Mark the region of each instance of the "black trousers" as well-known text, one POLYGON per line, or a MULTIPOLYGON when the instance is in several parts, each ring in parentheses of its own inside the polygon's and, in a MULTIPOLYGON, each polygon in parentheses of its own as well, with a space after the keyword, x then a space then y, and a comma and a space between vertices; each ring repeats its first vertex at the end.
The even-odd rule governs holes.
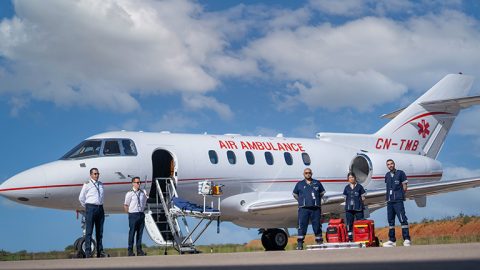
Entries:
POLYGON ((142 250, 142 237, 145 224, 145 216, 143 212, 139 212, 137 213, 130 213, 128 214, 129 222, 129 229, 128 246, 128 250, 129 252, 133 252, 133 245, 135 236, 136 234, 136 247, 137 253, 142 250))
POLYGON ((86 225, 85 250, 86 257, 91 257, 91 242, 93 231, 93 227, 95 227, 96 247, 97 255, 103 252, 103 246, 102 242, 103 234, 103 229, 105 216, 104 212, 103 205, 86 204, 86 213, 85 217, 86 225))
POLYGON ((345 213, 346 220, 346 224, 347 228, 349 241, 353 241, 353 224, 355 220, 363 220, 364 218, 364 213, 363 211, 347 210, 345 213))
POLYGON ((389 227, 389 240, 393 242, 396 242, 395 230, 395 218, 396 216, 399 220, 401 224, 402 230, 402 236, 404 240, 410 240, 408 220, 406 216, 404 206, 404 202, 402 201, 397 201, 393 202, 388 202, 387 205, 387 212, 389 227))

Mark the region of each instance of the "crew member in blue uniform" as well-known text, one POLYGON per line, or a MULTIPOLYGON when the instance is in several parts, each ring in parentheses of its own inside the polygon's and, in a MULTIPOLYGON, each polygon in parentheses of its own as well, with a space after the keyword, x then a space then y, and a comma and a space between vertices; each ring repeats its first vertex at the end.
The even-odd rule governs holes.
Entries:
POLYGON ((142 249, 142 237, 145 224, 145 216, 144 212, 147 200, 147 194, 146 190, 142 190, 140 187, 141 182, 139 177, 133 177, 132 180, 132 189, 128 191, 125 197, 124 206, 124 210, 128 213, 129 225, 128 248, 128 256, 136 256, 133 252, 133 244, 135 235, 136 233, 136 244, 137 256, 145 256, 146 254, 142 249))
POLYGON ((357 183, 356 176, 353 172, 349 172, 347 176, 349 184, 345 186, 343 193, 345 197, 345 215, 349 241, 352 242, 353 240, 353 226, 354 220, 360 220, 364 219, 364 206, 363 202, 365 199, 365 189, 361 184, 357 183))
POLYGON ((104 188, 102 182, 98 181, 100 173, 97 168, 92 168, 90 171, 90 178, 83 186, 79 196, 79 200, 81 204, 85 209, 86 234, 85 237, 85 257, 88 258, 92 257, 91 250, 91 242, 94 225, 95 227, 96 245, 97 257, 104 257, 108 256, 104 253, 102 241, 103 235, 103 228, 105 216, 103 207, 104 199, 104 188))
POLYGON ((410 246, 411 242, 409 232, 408 220, 405 214, 404 202, 407 189, 407 185, 408 181, 405 173, 401 170, 397 170, 395 167, 395 163, 391 158, 386 161, 387 168, 390 170, 385 174, 387 209, 387 213, 389 226, 389 240, 382 245, 385 247, 391 247, 396 246, 395 227, 395 216, 397 216, 401 224, 402 230, 402 236, 404 240, 404 246, 410 246))
POLYGON ((325 194, 325 190, 323 186, 319 181, 312 178, 312 171, 309 167, 304 170, 304 180, 297 182, 293 191, 293 196, 298 202, 298 224, 297 249, 299 250, 303 249, 303 244, 309 222, 311 222, 317 244, 323 244, 321 221, 321 197, 325 194))

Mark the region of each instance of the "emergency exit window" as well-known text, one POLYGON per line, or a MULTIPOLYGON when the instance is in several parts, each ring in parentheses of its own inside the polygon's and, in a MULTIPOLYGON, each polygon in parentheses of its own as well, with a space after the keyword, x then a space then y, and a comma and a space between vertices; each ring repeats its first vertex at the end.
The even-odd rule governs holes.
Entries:
POLYGON ((209 150, 209 153, 208 151, 210 162, 213 164, 217 164, 218 162, 218 158, 217 153, 213 150, 209 150))

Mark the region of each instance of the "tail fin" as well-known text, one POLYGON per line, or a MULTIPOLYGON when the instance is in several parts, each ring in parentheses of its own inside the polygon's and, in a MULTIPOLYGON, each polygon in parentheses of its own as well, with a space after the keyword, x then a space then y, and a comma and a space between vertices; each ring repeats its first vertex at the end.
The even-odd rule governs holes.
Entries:
POLYGON ((383 117, 393 119, 373 135, 377 138, 376 148, 379 150, 383 149, 391 151, 416 153, 436 159, 443 145, 445 139, 454 121, 460 110, 476 104, 480 104, 480 96, 472 97, 465 97, 468 93, 473 83, 473 77, 460 74, 449 74, 436 84, 429 90, 410 105, 404 109, 383 117))

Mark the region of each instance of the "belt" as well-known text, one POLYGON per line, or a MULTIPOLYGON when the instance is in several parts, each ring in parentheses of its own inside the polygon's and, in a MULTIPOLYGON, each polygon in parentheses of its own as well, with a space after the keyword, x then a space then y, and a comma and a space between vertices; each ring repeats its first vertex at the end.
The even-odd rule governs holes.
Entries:
POLYGON ((104 205, 100 205, 92 204, 87 203, 86 206, 93 207, 101 207, 104 205))

